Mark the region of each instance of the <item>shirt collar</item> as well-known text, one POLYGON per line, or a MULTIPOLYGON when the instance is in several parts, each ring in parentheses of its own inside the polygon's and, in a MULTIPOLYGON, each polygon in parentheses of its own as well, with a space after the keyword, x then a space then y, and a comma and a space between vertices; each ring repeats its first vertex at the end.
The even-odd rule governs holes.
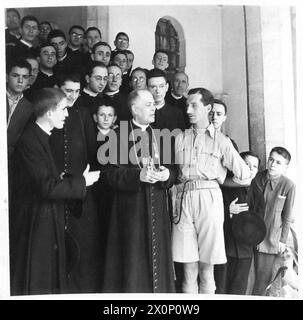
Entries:
POLYGON ((31 48, 32 46, 33 45, 23 39, 20 39, 20 43, 21 42, 27 46, 27 47, 31 48))
POLYGON ((97 127, 98 131, 102 133, 104 136, 108 134, 109 133, 111 129, 110 128, 105 130, 106 129, 103 129, 98 126, 97 127))
POLYGON ((208 127, 205 129, 197 129, 195 130, 192 125, 193 132, 195 131, 197 134, 201 133, 208 132, 209 136, 212 138, 216 137, 215 136, 215 131, 216 131, 212 123, 210 123, 208 127))
POLYGON ((266 171, 266 178, 270 185, 272 190, 274 190, 280 181, 281 179, 282 175, 276 178, 270 178, 268 174, 268 171, 266 171))
POLYGON ((140 124, 136 121, 133 119, 132 118, 133 123, 138 127, 141 128, 142 131, 145 131, 149 125, 150 124, 144 125, 140 124))
POLYGON ((7 97, 8 99, 13 102, 17 102, 21 100, 23 97, 23 93, 20 93, 22 94, 16 96, 11 94, 8 90, 6 91, 7 97))
POLYGON ((212 123, 210 123, 208 127, 207 126, 206 131, 208 131, 209 134, 213 139, 215 135, 215 129, 212 123))
POLYGON ((99 94, 92 91, 85 87, 83 90, 83 92, 87 94, 92 97, 95 97, 99 94))

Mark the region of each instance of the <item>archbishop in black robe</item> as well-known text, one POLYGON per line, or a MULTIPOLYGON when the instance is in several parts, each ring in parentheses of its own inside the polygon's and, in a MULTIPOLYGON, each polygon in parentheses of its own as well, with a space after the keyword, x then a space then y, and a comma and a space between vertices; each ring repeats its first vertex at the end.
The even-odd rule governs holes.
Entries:
POLYGON ((142 138, 142 145, 147 145, 146 138, 151 148, 152 144, 152 130, 149 125, 142 136, 135 137, 129 141, 128 136, 132 137, 131 128, 138 129, 131 120, 127 126, 128 134, 123 133, 122 125, 117 133, 118 137, 117 143, 110 144, 112 151, 118 146, 117 160, 113 154, 105 172, 105 179, 114 192, 114 198, 110 217, 105 262, 103 292, 122 293, 170 293, 175 292, 173 265, 171 247, 170 219, 167 204, 167 189, 171 186, 176 175, 174 167, 169 167, 170 175, 166 182, 159 182, 152 184, 140 181, 140 172, 142 167, 141 154, 137 151, 138 161, 134 163, 135 155, 134 145, 142 138), (124 149, 123 155, 118 151, 124 149), (132 163, 128 158, 129 153, 132 163), (126 156, 126 161, 122 159, 126 156))

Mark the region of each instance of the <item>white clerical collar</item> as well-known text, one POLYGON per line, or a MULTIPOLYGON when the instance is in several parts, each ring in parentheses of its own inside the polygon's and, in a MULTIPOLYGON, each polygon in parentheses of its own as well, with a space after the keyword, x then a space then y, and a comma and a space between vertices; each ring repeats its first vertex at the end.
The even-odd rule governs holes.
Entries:
POLYGON ((70 46, 67 47, 73 51, 73 52, 77 51, 81 51, 80 50, 79 48, 74 48, 70 46))
POLYGON ((97 126, 99 133, 100 131, 103 135, 107 135, 110 131, 112 129, 108 128, 110 129, 103 129, 98 126, 97 126))
POLYGON ((51 135, 51 131, 38 122, 36 120, 36 123, 41 129, 42 130, 48 135, 50 136, 51 135))
POLYGON ((149 124, 146 125, 140 124, 134 119, 132 119, 132 120, 134 124, 142 129, 142 131, 145 131, 149 125, 149 124))
POLYGON ((64 56, 61 58, 57 58, 57 60, 61 62, 62 61, 67 57, 67 51, 64 56))
POLYGON ((165 100, 163 103, 159 105, 155 105, 156 109, 158 110, 162 108, 162 106, 163 108, 165 104, 165 100))
POLYGON ((106 95, 111 96, 117 94, 119 91, 119 89, 113 92, 105 92, 106 95))
POLYGON ((84 92, 90 96, 93 97, 95 97, 99 94, 92 91, 87 88, 84 88, 83 91, 84 92))
POLYGON ((40 69, 41 73, 42 73, 49 77, 52 76, 53 76, 53 72, 51 73, 49 73, 45 71, 40 69))
POLYGON ((177 100, 181 99, 183 96, 176 96, 172 91, 171 93, 172 97, 177 100))
POLYGON ((31 48, 32 46, 33 45, 23 39, 20 39, 20 43, 21 42, 27 46, 27 47, 31 48))

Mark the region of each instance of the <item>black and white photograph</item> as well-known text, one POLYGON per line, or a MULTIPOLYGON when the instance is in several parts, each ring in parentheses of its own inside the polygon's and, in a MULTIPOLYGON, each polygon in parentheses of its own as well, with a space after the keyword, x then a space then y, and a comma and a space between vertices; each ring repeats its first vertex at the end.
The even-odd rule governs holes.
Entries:
POLYGON ((194 1, 189 3, 180 1, 43 1, 26 2, 9 0, 2 4, 1 67, 3 71, 1 97, 2 104, 0 120, 1 136, 0 275, 0 299, 157 299, 165 297, 170 300, 299 300, 302 296, 302 271, 300 267, 302 236, 303 153, 302 66, 302 9, 298 1, 257 2, 253 1, 194 1))

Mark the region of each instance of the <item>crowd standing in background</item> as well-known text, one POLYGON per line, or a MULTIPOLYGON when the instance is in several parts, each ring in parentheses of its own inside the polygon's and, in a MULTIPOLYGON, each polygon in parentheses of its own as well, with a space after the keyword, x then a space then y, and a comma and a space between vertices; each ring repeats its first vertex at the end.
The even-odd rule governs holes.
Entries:
MULTIPOLYGON (((140 52, 130 51, 130 35, 120 31, 116 34, 113 47, 102 39, 102 31, 93 25, 85 30, 77 21, 70 27, 67 35, 50 21, 39 21, 35 16, 29 15, 22 17, 16 9, 6 9, 6 93, 9 199, 10 279, 11 295, 66 293, 193 293, 266 295, 275 278, 273 268, 278 262, 296 275, 296 238, 292 228, 295 185, 285 174, 292 156, 286 148, 278 146, 272 149, 268 158, 267 169, 259 172, 260 158, 251 151, 239 152, 237 144, 220 130, 227 117, 227 103, 217 99, 207 88, 190 88, 190 79, 184 70, 177 70, 171 78, 167 72, 170 62, 169 52, 161 49, 151 53, 153 69, 135 65, 140 52), (254 271, 254 282, 251 292, 247 292, 250 270, 254 271)), ((288 290, 297 291, 296 282, 288 280, 288 290)))

